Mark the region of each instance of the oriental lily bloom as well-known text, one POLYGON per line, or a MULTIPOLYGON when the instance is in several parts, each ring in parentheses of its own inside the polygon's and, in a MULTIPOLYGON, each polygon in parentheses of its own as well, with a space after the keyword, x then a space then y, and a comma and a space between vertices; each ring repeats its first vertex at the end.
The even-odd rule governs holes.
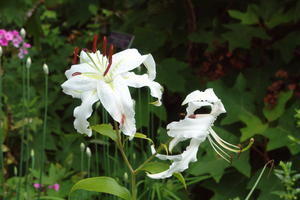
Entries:
MULTIPOLYGON (((239 154, 243 151, 247 150, 251 145, 253 143, 252 138, 250 143, 246 149, 242 149, 240 145, 238 146, 233 145, 223 140, 216 134, 212 128, 213 124, 216 119, 221 113, 225 113, 226 111, 220 99, 214 94, 213 89, 206 89, 204 92, 196 91, 193 92, 188 95, 182 104, 183 105, 188 103, 187 112, 186 118, 177 122, 173 122, 167 125, 168 133, 169 136, 174 138, 169 145, 169 150, 172 151, 173 147, 177 145, 180 142, 185 140, 190 139, 190 144, 182 154, 169 156, 158 154, 157 153, 157 157, 162 160, 170 160, 174 161, 171 165, 169 169, 160 173, 156 174, 148 174, 149 178, 160 179, 171 177, 173 173, 181 172, 188 168, 189 162, 197 162, 197 152, 200 145, 207 137, 210 143, 215 151, 224 159, 229 162, 229 161, 225 156, 229 157, 232 161, 232 156, 229 156, 222 148, 226 149, 239 154), (193 114, 197 110, 203 106, 210 106, 212 111, 208 114, 193 114)), ((156 153, 154 148, 152 145, 152 153, 156 153)))
POLYGON ((99 100, 115 121, 119 122, 120 128, 124 134, 128 136, 132 139, 136 132, 134 107, 128 86, 138 88, 145 86, 149 86, 151 95, 159 100, 153 103, 156 107, 161 105, 161 85, 154 81, 156 74, 155 63, 152 54, 142 55, 135 49, 128 49, 113 55, 113 47, 111 44, 108 59, 106 56, 106 36, 104 39, 103 54, 96 50, 96 46, 97 34, 94 35, 93 53, 89 53, 86 49, 80 53, 80 64, 76 64, 77 47, 74 59, 74 65, 72 65, 70 70, 67 70, 65 74, 68 80, 62 84, 63 92, 70 95, 74 98, 79 98, 82 100, 82 104, 74 109, 74 115, 75 117, 74 126, 77 132, 91 136, 93 132, 89 128, 89 122, 86 120, 92 115, 92 105, 99 100), (130 71, 141 65, 142 63, 147 68, 148 74, 138 75, 130 71))

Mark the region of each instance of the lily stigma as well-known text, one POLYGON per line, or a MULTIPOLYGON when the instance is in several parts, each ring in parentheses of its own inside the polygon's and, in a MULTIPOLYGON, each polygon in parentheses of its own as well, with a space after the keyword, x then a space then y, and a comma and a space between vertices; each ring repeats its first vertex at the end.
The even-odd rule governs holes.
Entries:
MULTIPOLYGON (((217 153, 218 155, 231 164, 233 159, 231 154, 229 155, 223 150, 227 150, 238 154, 237 158, 239 157, 240 153, 250 148, 254 141, 255 140, 251 138, 248 146, 244 149, 242 149, 241 145, 236 146, 225 141, 218 136, 212 128, 214 122, 221 113, 225 113, 226 111, 220 99, 215 94, 211 88, 201 92, 197 90, 189 94, 183 102, 182 105, 188 104, 186 117, 178 122, 172 122, 167 125, 168 135, 174 138, 169 145, 169 151, 171 152, 174 147, 180 142, 190 139, 190 144, 182 154, 178 155, 166 155, 158 154, 155 156, 162 160, 169 160, 173 161, 168 170, 155 174, 148 174, 149 177, 155 179, 161 179, 170 177, 174 173, 181 172, 188 168, 189 162, 197 162, 197 152, 200 145, 207 137, 212 147, 217 153), (204 106, 212 107, 210 113, 206 114, 195 114, 195 111, 204 106)), ((156 152, 153 146, 151 148, 153 154, 156 152)))
POLYGON ((96 49, 97 39, 97 34, 94 34, 93 51, 91 54, 86 48, 80 54, 80 64, 76 64, 77 54, 78 48, 75 49, 74 64, 65 73, 68 80, 62 84, 63 92, 70 95, 74 98, 78 98, 82 100, 82 104, 74 109, 74 118, 75 116, 74 126, 78 133, 90 135, 91 137, 92 133, 87 120, 92 114, 92 105, 99 100, 114 120, 118 122, 123 133, 132 139, 136 133, 134 103, 131 97, 128 86, 138 88, 146 86, 150 87, 150 94, 158 100, 152 104, 157 106, 161 106, 161 85, 154 81, 156 74, 155 62, 151 54, 142 55, 135 49, 129 49, 113 54, 113 45, 110 45, 108 58, 106 54, 106 38, 104 35, 103 44, 103 49, 102 54, 96 49), (142 75, 138 75, 131 71, 142 64, 147 68, 147 73, 142 75))

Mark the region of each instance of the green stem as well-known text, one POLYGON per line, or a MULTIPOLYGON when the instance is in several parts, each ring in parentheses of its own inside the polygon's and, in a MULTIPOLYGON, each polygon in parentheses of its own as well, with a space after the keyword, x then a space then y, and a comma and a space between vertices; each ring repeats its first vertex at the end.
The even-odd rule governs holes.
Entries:
MULTIPOLYGON (((23 149, 25 126, 24 127, 25 110, 25 60, 23 56, 22 62, 23 60, 22 73, 22 83, 23 89, 22 100, 23 98, 22 107, 22 127, 21 144, 20 166, 19 169, 19 180, 17 194, 17 200, 19 200, 20 190, 22 174, 23 160, 23 149)), ((22 47, 24 51, 22 52, 25 52, 24 42, 22 40, 22 47)))
POLYGON ((124 148, 122 143, 121 138, 119 131, 117 122, 115 121, 114 120, 114 124, 118 140, 118 147, 124 160, 128 167, 130 171, 132 180, 132 199, 135 200, 136 200, 135 183, 136 185, 135 181, 135 177, 134 170, 133 171, 132 167, 129 162, 126 155, 125 156, 124 148))
MULTIPOLYGON (((30 177, 29 184, 30 187, 32 185, 33 173, 35 160, 34 153, 32 153, 31 157, 32 155, 32 165, 30 177)), ((28 192, 28 196, 31 196, 29 194, 29 190, 28 192)), ((30 151, 34 152, 33 149, 30 151)))
MULTIPOLYGON (((91 160, 90 156, 88 156, 88 178, 90 178, 90 160, 91 160)), ((88 192, 88 200, 90 199, 89 190, 88 192)))
MULTIPOLYGON (((164 149, 163 145, 161 144, 155 153, 150 157, 141 165, 135 170, 133 172, 134 174, 138 174, 140 172, 138 171, 142 169, 141 168, 145 167, 143 166, 145 165, 151 161, 162 149, 164 149)), ((173 139, 174 138, 170 138, 164 145, 166 145, 172 141, 173 139)))
POLYGON ((0 143, 1 147, 0 149, 0 153, 1 159, 0 157, 1 166, 2 176, 1 180, 3 188, 3 200, 5 199, 5 193, 4 195, 5 190, 4 175, 4 162, 2 148, 2 128, 1 124, 2 120, 2 72, 1 74, 2 69, 1 60, 1 55, 0 58, 0 143))
POLYGON ((30 92, 30 89, 29 84, 30 86, 29 82, 30 72, 29 68, 27 68, 27 127, 26 138, 27 142, 26 147, 26 165, 25 182, 25 192, 27 192, 28 185, 27 184, 28 169, 29 155, 29 128, 30 130, 29 124, 30 122, 29 117, 30 95, 29 96, 30 92))
POLYGON ((38 199, 40 199, 41 187, 42 180, 43 164, 44 157, 45 151, 44 153, 45 148, 45 144, 46 130, 47 114, 47 106, 48 90, 48 74, 46 74, 45 83, 45 110, 44 121, 43 134, 42 149, 41 166, 40 164, 41 168, 39 182, 40 188, 39 186, 38 199))

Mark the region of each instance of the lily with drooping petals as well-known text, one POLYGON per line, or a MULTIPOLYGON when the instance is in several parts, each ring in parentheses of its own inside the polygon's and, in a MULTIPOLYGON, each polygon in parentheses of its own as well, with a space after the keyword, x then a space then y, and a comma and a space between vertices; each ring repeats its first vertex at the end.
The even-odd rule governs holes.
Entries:
MULTIPOLYGON (((174 138, 169 145, 169 150, 172 151, 173 147, 177 145, 180 142, 185 140, 190 139, 190 144, 182 154, 170 156, 158 154, 155 156, 162 160, 170 160, 174 161, 171 165, 168 170, 162 172, 157 174, 148 174, 149 178, 157 179, 161 178, 161 179, 170 177, 174 173, 181 172, 188 168, 189 162, 197 162, 197 152, 200 145, 207 137, 214 150, 224 159, 229 162, 229 161, 225 156, 229 157, 232 161, 232 156, 229 156, 221 147, 228 150, 239 154, 243 151, 247 150, 252 144, 254 140, 251 138, 250 144, 243 150, 240 145, 238 146, 233 145, 223 140, 216 134, 212 128, 213 124, 216 119, 221 113, 225 113, 226 111, 220 99, 214 94, 213 89, 206 89, 204 92, 196 91, 193 92, 188 95, 182 104, 183 105, 188 103, 187 112, 186 118, 177 122, 173 122, 167 125, 168 133, 169 136, 174 138), (211 106, 211 112, 208 114, 194 114, 196 110, 204 106, 211 106), (218 145, 213 141, 215 140, 218 144, 218 145), (229 146, 234 148, 227 147, 229 146)), ((152 153, 156 153, 154 148, 152 145, 152 153)))
POLYGON ((80 64, 76 64, 76 57, 74 57, 74 64, 71 69, 66 71, 65 75, 67 76, 68 80, 62 84, 63 92, 70 95, 75 98, 79 98, 82 100, 82 104, 74 109, 74 115, 75 117, 74 126, 77 132, 91 136, 93 132, 88 128, 90 123, 86 120, 92 115, 92 105, 99 100, 115 121, 119 122, 120 128, 124 134, 128 136, 132 139, 136 132, 134 107, 128 86, 139 88, 147 85, 150 89, 152 96, 158 99, 153 105, 160 106, 161 104, 161 85, 154 81, 156 74, 155 63, 151 54, 146 55, 142 55, 135 49, 128 49, 113 55, 113 47, 111 44, 108 59, 106 56, 106 37, 104 37, 104 41, 103 54, 96 50, 96 41, 97 37, 95 34, 93 46, 93 53, 89 53, 86 49, 80 53, 80 64), (144 64, 149 74, 137 75, 130 71, 141 65, 144 64))

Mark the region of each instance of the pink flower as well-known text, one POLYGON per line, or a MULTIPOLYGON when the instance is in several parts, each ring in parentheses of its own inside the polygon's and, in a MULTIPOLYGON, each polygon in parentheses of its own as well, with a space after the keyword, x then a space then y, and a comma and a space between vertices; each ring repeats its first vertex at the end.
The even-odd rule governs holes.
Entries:
POLYGON ((5 38, 1 38, 0 41, 0 45, 3 46, 8 46, 8 42, 5 38))
POLYGON ((7 32, 6 32, 5 36, 6 40, 11 41, 12 40, 14 36, 12 32, 13 31, 9 31, 7 32))
MULTIPOLYGON (((28 43, 24 42, 24 47, 27 48, 31 48, 31 45, 28 43)), ((26 52, 25 54, 27 54, 26 52)))
POLYGON ((19 48, 21 41, 20 41, 16 38, 15 38, 11 41, 13 42, 13 46, 17 48, 19 48))
MULTIPOLYGON (((34 183, 34 187, 38 189, 39 187, 40 189, 40 184, 38 183, 34 183)), ((41 186, 43 187, 45 185, 42 184, 41 186)))
POLYGON ((60 185, 57 183, 56 182, 53 186, 53 190, 54 188, 58 193, 60 185))
POLYGON ((55 183, 53 186, 53 187, 50 185, 48 187, 50 190, 51 188, 55 189, 58 193, 59 190, 59 186, 60 187, 58 183, 55 183))
POLYGON ((12 33, 14 36, 19 36, 19 31, 13 30, 12 33))
POLYGON ((5 35, 6 31, 7 30, 1 29, 0 30, 0 37, 3 35, 5 35))

